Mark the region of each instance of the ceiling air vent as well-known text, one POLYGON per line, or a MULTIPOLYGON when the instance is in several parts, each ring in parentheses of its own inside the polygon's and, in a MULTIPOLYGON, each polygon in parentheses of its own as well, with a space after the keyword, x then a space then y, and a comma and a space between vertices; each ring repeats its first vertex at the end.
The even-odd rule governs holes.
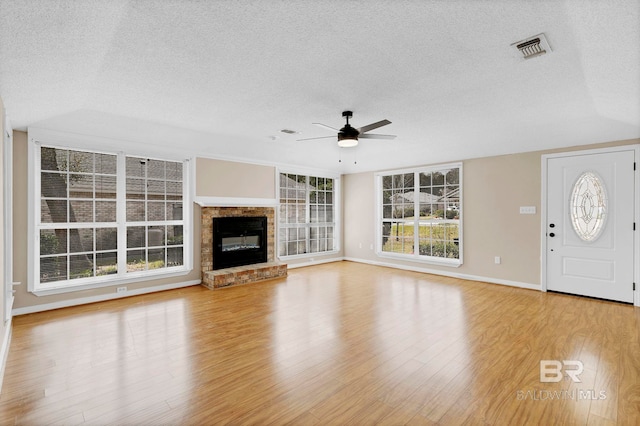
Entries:
POLYGON ((288 134, 297 134, 300 133, 294 130, 288 129, 284 128, 286 129, 281 129, 280 132, 288 134))
POLYGON ((543 55, 552 51, 543 32, 541 34, 522 40, 512 44, 516 51, 519 58, 525 59, 529 59, 543 55))

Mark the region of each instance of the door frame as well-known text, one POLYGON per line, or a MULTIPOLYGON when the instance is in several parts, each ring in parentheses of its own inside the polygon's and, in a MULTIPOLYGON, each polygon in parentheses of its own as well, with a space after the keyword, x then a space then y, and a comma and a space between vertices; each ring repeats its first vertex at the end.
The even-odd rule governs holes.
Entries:
MULTIPOLYGON (((540 246, 541 250, 541 273, 540 277, 541 291, 546 292, 547 288, 547 228, 548 205, 547 200, 547 168, 548 160, 552 159, 582 155, 598 154, 627 151, 633 151, 636 164, 640 161, 640 144, 632 144, 596 149, 571 151, 549 154, 541 155, 541 215, 540 222, 541 230, 540 234, 541 242, 540 246)), ((634 292, 634 306, 640 307, 640 222, 639 218, 640 206, 640 169, 634 173, 634 221, 637 225, 637 229, 634 233, 633 277, 636 284, 636 288, 634 292)))
POLYGON ((1 127, 3 131, 0 147, 2 151, 2 168, 3 186, 0 190, 0 195, 3 199, 3 219, 2 223, 4 239, 4 258, 0 260, 3 269, 0 273, 3 274, 4 286, 2 290, 4 294, 4 318, 0 319, 7 323, 12 319, 12 313, 14 297, 13 282, 13 260, 14 256, 13 251, 13 132, 8 118, 5 113, 1 119, 3 122, 1 127))

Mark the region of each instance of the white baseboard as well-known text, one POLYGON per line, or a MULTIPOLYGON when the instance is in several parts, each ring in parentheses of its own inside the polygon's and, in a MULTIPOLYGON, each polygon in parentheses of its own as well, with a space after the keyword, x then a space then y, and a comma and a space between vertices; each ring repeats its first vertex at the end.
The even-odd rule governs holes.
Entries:
POLYGON ((340 257, 335 257, 333 258, 322 259, 305 262, 293 264, 287 264, 288 269, 293 269, 310 266, 328 263, 336 262, 345 260, 344 258, 340 257))
POLYGON ((484 282, 493 284, 497 284, 515 287, 533 290, 541 291, 541 286, 539 285, 515 281, 479 276, 426 268, 402 265, 392 263, 372 261, 364 259, 345 257, 343 260, 380 266, 417 272, 426 273, 474 281, 484 282))
POLYGON ((4 335, 2 341, 2 345, 0 349, 0 393, 1 393, 6 364, 11 340, 12 330, 12 320, 10 319, 5 322, 5 330, 4 335))
POLYGON ((13 316, 21 315, 80 305, 97 302, 121 298, 138 295, 174 289, 186 287, 200 284, 201 280, 192 280, 183 282, 162 285, 130 290, 123 293, 112 293, 60 301, 58 302, 48 303, 19 308, 14 308, 12 312, 13 316))
MULTIPOLYGON (((501 279, 445 271, 420 267, 401 265, 392 263, 373 261, 364 259, 347 257, 334 257, 336 258, 320 259, 307 262, 288 265, 288 269, 293 269, 340 261, 349 261, 399 269, 463 279, 473 281, 484 282, 534 290, 541 291, 540 285, 501 279)), ((193 280, 184 282, 163 285, 131 290, 124 293, 113 293, 48 303, 13 309, 12 314, 15 316, 79 305, 109 300, 143 294, 191 286, 200 284, 201 280, 193 280)))

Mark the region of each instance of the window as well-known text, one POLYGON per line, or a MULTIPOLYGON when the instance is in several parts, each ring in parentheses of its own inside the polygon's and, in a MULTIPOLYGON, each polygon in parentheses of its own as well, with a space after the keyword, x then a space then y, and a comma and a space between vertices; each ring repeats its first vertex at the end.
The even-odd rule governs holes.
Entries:
POLYGON ((110 153, 62 148, 37 144, 35 148, 37 175, 35 213, 35 230, 36 236, 33 290, 39 291, 113 284, 126 278, 136 278, 186 270, 183 206, 186 191, 183 162, 157 160, 110 153))
POLYGON ((377 190, 379 199, 378 224, 379 228, 378 247, 378 255, 388 256, 455 265, 461 265, 462 242, 461 227, 462 206, 461 201, 461 164, 453 164, 419 169, 377 174, 377 190))
POLYGON ((336 225, 335 218, 335 179, 322 177, 281 173, 279 181, 280 198, 279 211, 278 252, 279 256, 290 256, 326 252, 336 250, 335 232, 336 225))
POLYGON ((127 254, 126 258, 127 272, 168 268, 183 265, 183 176, 183 163, 147 159, 135 157, 126 157, 126 228, 127 254))

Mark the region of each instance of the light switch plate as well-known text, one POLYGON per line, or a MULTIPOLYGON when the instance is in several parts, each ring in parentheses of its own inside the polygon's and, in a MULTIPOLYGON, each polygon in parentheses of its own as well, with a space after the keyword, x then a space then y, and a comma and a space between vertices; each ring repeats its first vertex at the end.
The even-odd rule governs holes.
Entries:
POLYGON ((520 214, 536 214, 536 206, 521 206, 520 209, 520 214))

